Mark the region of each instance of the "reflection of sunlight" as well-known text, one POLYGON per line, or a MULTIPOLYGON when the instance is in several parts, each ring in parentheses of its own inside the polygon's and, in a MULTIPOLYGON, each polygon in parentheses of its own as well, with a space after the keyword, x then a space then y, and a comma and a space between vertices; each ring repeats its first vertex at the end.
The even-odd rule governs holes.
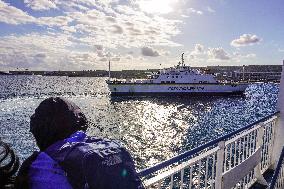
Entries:
POLYGON ((138 2, 139 5, 142 10, 149 13, 158 13, 165 14, 169 13, 173 11, 173 5, 175 5, 176 4, 178 0, 142 0, 138 2))
POLYGON ((178 108, 174 105, 164 105, 148 102, 141 107, 141 112, 143 112, 139 120, 139 121, 142 126, 141 135, 142 141, 147 141, 146 145, 150 145, 151 147, 146 148, 142 151, 148 156, 153 158, 148 159, 147 165, 153 165, 157 163, 162 159, 166 159, 171 157, 175 155, 175 149, 182 145, 183 138, 187 130, 188 124, 184 120, 176 119, 174 115, 178 114, 178 108))
MULTIPOLYGON (((160 162, 170 158, 185 150, 185 147, 188 143, 188 138, 195 138, 194 133, 191 132, 195 127, 202 113, 205 112, 210 111, 211 104, 207 101, 193 101, 186 103, 183 103, 187 101, 180 100, 148 99, 144 100, 126 99, 127 100, 116 102, 114 104, 113 111, 108 115, 115 121, 114 125, 118 125, 119 129, 119 134, 121 141, 123 141, 127 149, 132 152, 138 169, 149 167, 160 162)), ((108 124, 107 129, 114 126, 112 124, 108 124)), ((192 146, 190 142, 188 146, 192 146)))

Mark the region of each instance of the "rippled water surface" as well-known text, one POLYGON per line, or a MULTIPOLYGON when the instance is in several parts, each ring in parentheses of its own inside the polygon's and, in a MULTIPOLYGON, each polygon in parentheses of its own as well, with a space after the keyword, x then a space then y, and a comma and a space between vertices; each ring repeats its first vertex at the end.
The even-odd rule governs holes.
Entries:
POLYGON ((85 78, 22 76, 0 76, 0 127, 1 139, 11 144, 16 150, 22 159, 30 155, 32 151, 37 149, 35 142, 32 136, 29 132, 29 118, 33 113, 34 110, 43 99, 52 96, 63 96, 75 102, 84 112, 92 123, 88 130, 88 134, 121 140, 133 156, 139 169, 145 168, 213 139, 242 127, 274 112, 276 107, 278 89, 278 85, 274 84, 252 84, 247 89, 244 96, 232 97, 175 97, 167 98, 163 97, 159 98, 111 98, 105 82, 105 78, 85 78))

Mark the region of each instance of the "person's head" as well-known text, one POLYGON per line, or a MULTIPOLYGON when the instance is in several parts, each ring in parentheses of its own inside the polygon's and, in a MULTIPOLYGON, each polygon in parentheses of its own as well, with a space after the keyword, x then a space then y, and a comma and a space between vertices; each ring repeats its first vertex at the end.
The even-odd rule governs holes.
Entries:
POLYGON ((17 171, 19 167, 19 159, 15 154, 13 150, 5 143, 1 141, 0 142, 0 188, 3 188, 8 187, 8 186, 13 184, 13 177, 14 175, 17 171))
POLYGON ((68 137, 75 132, 79 130, 85 131, 88 127, 87 120, 85 116, 77 105, 61 97, 53 97, 46 99, 40 103, 40 105, 36 108, 35 113, 31 116, 30 125, 30 130, 34 136, 36 140, 37 144, 41 151, 45 150, 49 146, 57 141, 62 140, 68 137))

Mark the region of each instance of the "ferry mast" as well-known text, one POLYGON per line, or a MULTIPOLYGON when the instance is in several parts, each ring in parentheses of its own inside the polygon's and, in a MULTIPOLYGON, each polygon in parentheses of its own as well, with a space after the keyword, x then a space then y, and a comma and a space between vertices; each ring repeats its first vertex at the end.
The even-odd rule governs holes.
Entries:
POLYGON ((109 62, 109 69, 108 73, 109 79, 110 81, 111 75, 110 68, 111 70, 110 65, 110 59, 109 62))
POLYGON ((181 59, 182 63, 181 61, 183 67, 184 65, 185 67, 184 60, 184 53, 182 53, 181 59))

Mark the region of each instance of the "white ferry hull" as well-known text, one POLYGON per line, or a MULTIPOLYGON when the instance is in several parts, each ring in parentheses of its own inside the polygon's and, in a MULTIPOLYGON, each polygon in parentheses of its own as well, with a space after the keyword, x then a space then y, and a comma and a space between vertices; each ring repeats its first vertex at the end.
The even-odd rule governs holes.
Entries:
POLYGON ((242 94, 245 90, 249 84, 140 84, 134 83, 136 84, 119 83, 121 84, 108 83, 108 85, 111 95, 117 96, 121 96, 148 95, 172 95, 170 94, 177 95, 223 95, 242 94))

